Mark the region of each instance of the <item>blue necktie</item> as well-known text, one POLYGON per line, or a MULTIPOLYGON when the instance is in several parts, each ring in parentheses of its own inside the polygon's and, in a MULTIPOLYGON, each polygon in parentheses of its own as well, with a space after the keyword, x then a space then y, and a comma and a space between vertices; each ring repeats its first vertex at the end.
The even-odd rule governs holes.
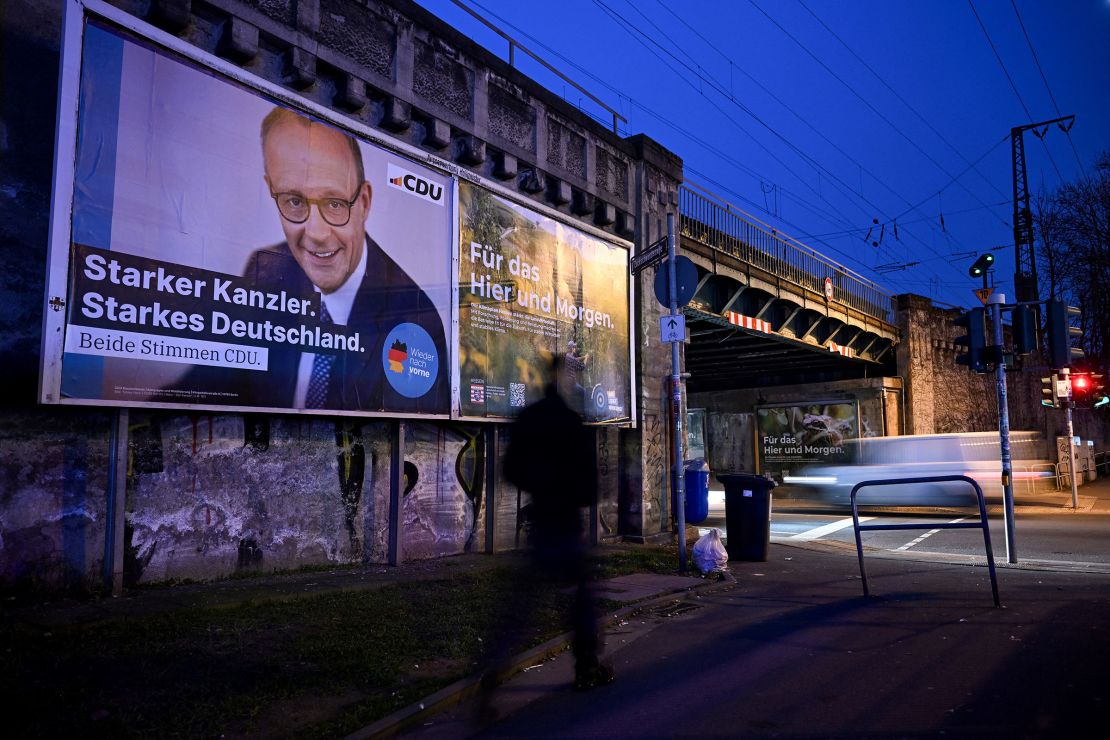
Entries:
MULTIPOLYGON (((325 353, 316 353, 314 359, 305 401, 305 408, 323 408, 327 398, 330 373, 336 358, 335 354, 325 353)), ((325 303, 321 299, 321 323, 327 325, 333 323, 325 303)))

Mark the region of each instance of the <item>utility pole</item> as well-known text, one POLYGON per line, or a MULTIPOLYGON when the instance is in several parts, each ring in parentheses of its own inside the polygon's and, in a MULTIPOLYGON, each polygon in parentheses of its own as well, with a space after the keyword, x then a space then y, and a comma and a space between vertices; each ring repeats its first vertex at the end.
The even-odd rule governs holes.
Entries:
POLYGON ((1073 419, 1072 412, 1073 398, 1070 374, 1070 368, 1065 367, 1060 370, 1060 376, 1067 389, 1067 396, 1061 399, 1066 413, 1066 431, 1068 442, 1067 448, 1068 452, 1068 467, 1072 500, 1072 508, 1077 510, 1078 506, 1076 460, 1073 419))
MULTIPOLYGON (((671 405, 674 429, 674 453, 672 478, 675 489, 676 512, 678 533, 679 571, 685 574, 687 567, 685 509, 685 486, 683 464, 683 446, 684 442, 682 418, 682 385, 679 343, 671 341, 672 372, 671 377, 671 405)), ((679 315, 676 268, 676 241, 674 219, 674 214, 669 212, 667 216, 667 238, 669 301, 670 316, 675 317, 679 315)))
POLYGON ((1012 467, 1006 372, 1003 350, 1002 308, 1006 298, 1003 294, 993 294, 989 299, 993 324, 993 341, 998 350, 998 356, 996 364, 996 382, 999 410, 999 425, 1001 456, 1005 534, 1008 563, 1017 563, 1014 530, 1014 503, 1012 479, 1012 467))
POLYGON ((1032 130, 1038 138, 1042 138, 1051 124, 1056 123, 1065 132, 1069 131, 1075 120, 1074 114, 1041 122, 1011 128, 1014 209, 1013 214, 1013 228, 1016 258, 1014 280, 1016 301, 1021 302, 1038 302, 1038 293, 1033 228, 1023 135, 1025 130, 1032 130))

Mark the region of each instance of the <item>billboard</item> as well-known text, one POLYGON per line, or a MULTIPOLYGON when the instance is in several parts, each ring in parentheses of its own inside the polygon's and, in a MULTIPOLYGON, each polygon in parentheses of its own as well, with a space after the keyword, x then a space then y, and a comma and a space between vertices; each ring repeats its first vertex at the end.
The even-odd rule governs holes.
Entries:
POLYGON ((266 410, 447 416, 451 410, 452 247, 455 227, 453 179, 358 137, 319 116, 311 116, 90 16, 83 27, 72 162, 59 159, 55 199, 72 205, 68 223, 54 219, 42 399, 47 402, 266 410))
POLYGON ((785 404, 756 406, 756 415, 758 450, 762 469, 790 470, 806 464, 851 462, 845 441, 860 437, 858 401, 842 401, 816 402, 808 404, 785 404))
POLYGON ((523 407, 542 396, 549 366, 556 355, 564 360, 561 384, 565 396, 589 423, 627 422, 631 420, 630 276, 628 250, 515 203, 468 182, 459 183, 460 244, 458 258, 458 346, 460 413, 463 417, 513 418, 523 407))

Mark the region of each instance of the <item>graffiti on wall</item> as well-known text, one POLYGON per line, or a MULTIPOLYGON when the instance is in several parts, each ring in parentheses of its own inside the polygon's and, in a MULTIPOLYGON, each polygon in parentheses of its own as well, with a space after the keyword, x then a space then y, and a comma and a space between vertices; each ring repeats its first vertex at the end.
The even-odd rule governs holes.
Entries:
MULTIPOLYGON (((135 414, 129 464, 125 560, 126 581, 131 584, 186 578, 210 578, 241 570, 293 568, 308 564, 372 562, 384 558, 383 534, 388 512, 388 457, 390 430, 389 423, 278 417, 265 423, 255 416, 160 416, 135 414)), ((404 469, 402 546, 406 560, 451 555, 478 547, 484 535, 482 512, 486 462, 485 438, 476 425, 409 424, 404 469)))
POLYGON ((598 429, 597 434, 597 461, 599 482, 598 521, 602 533, 606 535, 616 534, 618 529, 619 505, 618 499, 619 475, 615 446, 617 431, 613 429, 598 429))
POLYGON ((420 559, 460 553, 478 546, 484 531, 480 514, 485 462, 480 428, 461 425, 413 424, 408 426, 405 444, 406 460, 413 463, 420 474, 411 490, 404 498, 402 547, 405 559, 420 559))
POLYGON ((651 527, 661 525, 663 519, 666 471, 668 467, 665 460, 666 444, 665 430, 658 415, 645 413, 644 420, 643 442, 644 450, 644 469, 643 482, 645 495, 644 504, 645 532, 651 527), (655 495, 647 495, 649 490, 653 490, 655 495), (649 489, 649 482, 654 484, 649 489), (659 471, 657 475, 652 472, 659 471))

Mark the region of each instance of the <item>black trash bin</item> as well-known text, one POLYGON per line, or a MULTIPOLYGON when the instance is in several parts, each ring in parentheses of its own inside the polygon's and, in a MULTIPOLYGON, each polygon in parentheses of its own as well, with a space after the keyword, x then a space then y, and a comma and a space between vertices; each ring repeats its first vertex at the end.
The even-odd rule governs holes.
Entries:
POLYGON ((751 561, 766 561, 768 556, 772 490, 776 485, 775 481, 764 476, 745 473, 723 473, 716 476, 725 487, 726 547, 730 560, 751 561))

